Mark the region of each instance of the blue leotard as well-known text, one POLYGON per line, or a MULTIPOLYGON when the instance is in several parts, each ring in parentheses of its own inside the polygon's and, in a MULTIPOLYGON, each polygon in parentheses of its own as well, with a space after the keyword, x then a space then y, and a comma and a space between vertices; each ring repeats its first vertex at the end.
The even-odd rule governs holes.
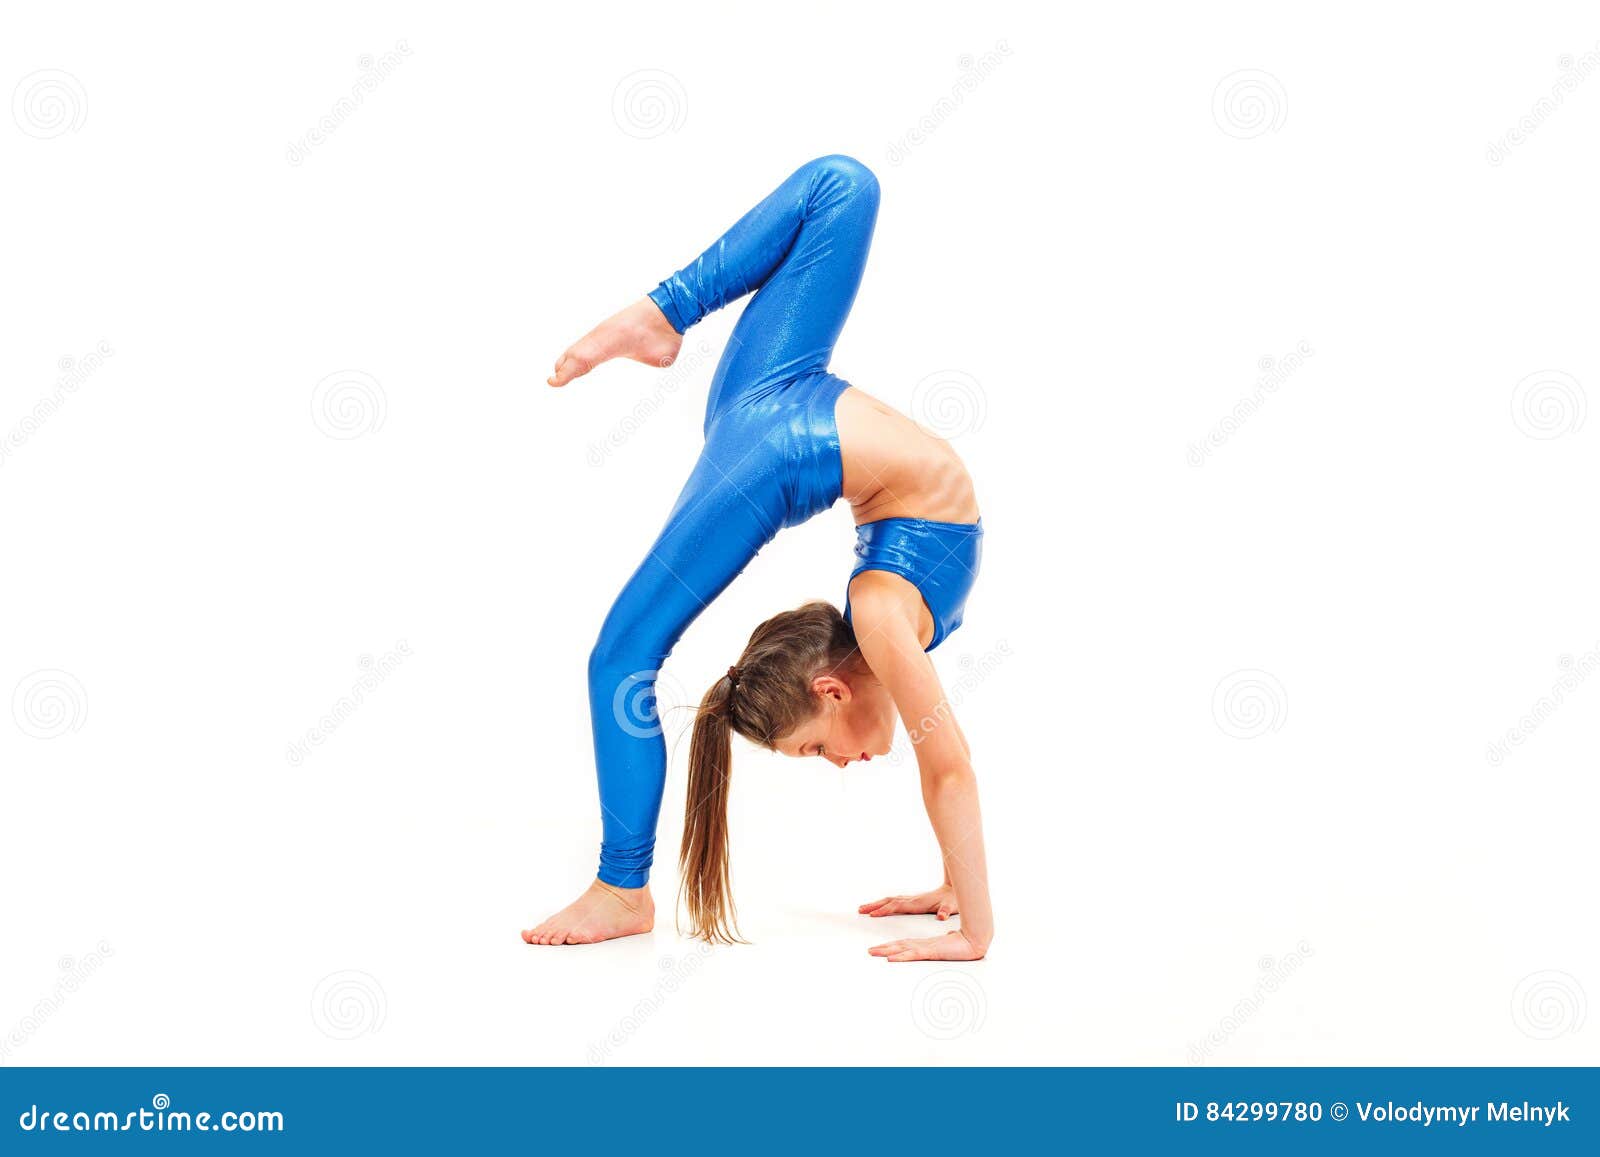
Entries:
MULTIPOLYGON (((842 465, 833 408, 848 383, 826 371, 831 354, 858 290, 878 210, 879 184, 866 165, 836 154, 804 164, 689 265, 662 281, 649 295, 679 334, 716 309, 753 292, 713 375, 706 414, 704 447, 659 536, 610 609, 589 659, 588 677, 603 826, 599 879, 619 887, 641 887, 648 879, 665 779, 666 753, 653 698, 657 672, 686 628, 783 527, 797 525, 830 506, 842 495, 842 465)), ((976 568, 981 527, 892 519, 860 527, 858 569, 891 569, 919 586, 937 623, 933 646, 961 622, 961 606, 976 568)))
MULTIPOLYGON (((855 551, 858 561, 850 577, 871 569, 897 574, 916 585, 933 619, 933 636, 925 650, 931 651, 962 623, 965 603, 975 581, 981 560, 982 520, 970 525, 911 518, 889 518, 858 525, 855 551)), ((851 619, 848 594, 843 615, 851 619)))

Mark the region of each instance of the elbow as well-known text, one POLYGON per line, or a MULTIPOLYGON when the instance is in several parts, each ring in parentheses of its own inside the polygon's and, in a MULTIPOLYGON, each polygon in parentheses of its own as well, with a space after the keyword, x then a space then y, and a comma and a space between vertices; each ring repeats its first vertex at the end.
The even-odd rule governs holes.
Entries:
POLYGON ((924 796, 929 800, 954 795, 964 795, 976 789, 976 775, 970 763, 965 761, 922 770, 921 778, 924 796))

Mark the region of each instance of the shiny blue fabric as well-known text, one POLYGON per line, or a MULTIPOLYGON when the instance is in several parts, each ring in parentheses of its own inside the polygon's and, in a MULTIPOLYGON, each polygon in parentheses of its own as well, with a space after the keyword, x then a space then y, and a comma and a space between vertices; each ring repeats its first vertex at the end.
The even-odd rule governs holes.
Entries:
MULTIPOLYGON (((712 378, 704 425, 705 445, 660 534, 610 609, 589 659, 588 677, 603 829, 598 877, 617 887, 641 887, 648 879, 666 774, 666 751, 654 696, 658 670, 688 626, 740 573, 781 528, 799 524, 832 505, 842 493, 842 467, 834 408, 847 383, 826 370, 859 287, 878 211, 879 185, 869 168, 837 154, 801 166, 690 264, 662 281, 649 295, 679 334, 711 312, 753 292, 712 378)), ((961 608, 977 567, 982 528, 891 518, 859 528, 858 569, 889 569, 920 586, 936 620, 935 645, 961 622, 961 608)))
POLYGON ((649 295, 680 334, 707 314, 753 291, 714 372, 705 419, 705 445, 662 530, 614 603, 589 658, 588 678, 603 827, 599 879, 618 887, 638 887, 647 882, 665 779, 666 753, 655 702, 656 673, 686 628, 738 575, 781 528, 801 523, 834 503, 842 492, 842 468, 833 406, 848 384, 826 370, 860 283, 878 210, 879 187, 870 169, 849 157, 829 155, 800 167, 690 264, 662 281, 649 295))
MULTIPOLYGON (((981 517, 975 524, 961 524, 910 518, 889 518, 858 525, 855 551, 858 561, 850 577, 868 570, 885 571, 899 575, 917 587, 933 619, 934 633, 925 651, 931 651, 962 623, 965 603, 975 581, 980 564, 983 531, 981 517)), ((850 620, 850 608, 847 596, 844 614, 850 620)))

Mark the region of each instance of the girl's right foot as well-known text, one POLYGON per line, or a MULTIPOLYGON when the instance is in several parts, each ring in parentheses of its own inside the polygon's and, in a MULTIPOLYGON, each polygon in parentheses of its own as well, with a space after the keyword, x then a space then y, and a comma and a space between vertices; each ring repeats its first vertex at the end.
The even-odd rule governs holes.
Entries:
POLYGON ((654 907, 648 887, 629 889, 615 887, 596 879, 586 892, 570 905, 534 928, 522 931, 522 937, 527 944, 552 945, 591 943, 649 932, 653 929, 654 907))
POLYGON ((678 354, 683 338, 673 328, 654 301, 645 297, 601 323, 562 354, 546 383, 559 388, 606 361, 621 357, 660 367, 670 366, 678 354))

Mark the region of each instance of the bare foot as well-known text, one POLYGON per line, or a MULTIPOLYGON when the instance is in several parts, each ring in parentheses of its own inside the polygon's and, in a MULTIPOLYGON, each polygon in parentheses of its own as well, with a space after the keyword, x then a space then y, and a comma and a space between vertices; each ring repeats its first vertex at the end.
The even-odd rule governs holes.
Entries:
POLYGON ((561 355, 547 384, 560 387, 585 374, 607 360, 622 357, 660 367, 669 366, 677 356, 683 339, 673 328, 654 301, 646 297, 624 309, 596 327, 561 355))
POLYGON ((648 887, 624 890, 596 879, 586 892, 570 905, 532 929, 522 931, 522 938, 527 944, 550 945, 595 943, 626 936, 650 932, 653 928, 654 906, 648 887))

